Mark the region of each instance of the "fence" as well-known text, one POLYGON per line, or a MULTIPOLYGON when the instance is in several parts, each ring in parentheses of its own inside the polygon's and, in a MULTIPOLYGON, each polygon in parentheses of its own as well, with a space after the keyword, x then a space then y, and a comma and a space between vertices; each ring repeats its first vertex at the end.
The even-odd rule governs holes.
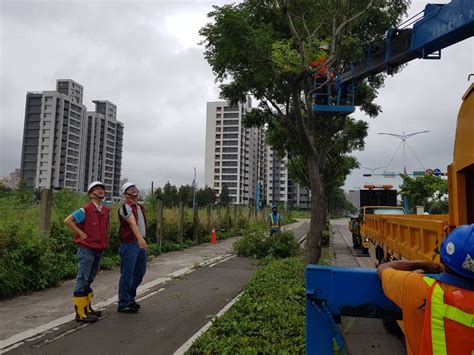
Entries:
MULTIPOLYGON (((270 211, 270 208, 264 208, 257 212, 255 208, 246 206, 234 205, 223 206, 215 204, 193 210, 194 209, 185 207, 183 202, 180 202, 178 206, 173 208, 165 208, 160 200, 155 203, 148 204, 146 212, 149 227, 147 234, 151 242, 155 242, 160 245, 164 239, 165 230, 170 229, 170 225, 176 226, 175 231, 176 238, 175 242, 182 243, 190 223, 192 223, 192 240, 197 244, 199 233, 206 233, 210 234, 213 228, 219 231, 225 231, 231 229, 243 229, 247 223, 264 223, 270 211)), ((39 216, 38 227, 40 232, 46 235, 50 235, 52 214, 56 194, 49 189, 45 189, 41 191, 39 205, 33 205, 29 207, 24 206, 17 209, 39 209, 39 216)), ((86 202, 82 198, 74 203, 70 198, 69 203, 67 207, 63 207, 61 213, 56 213, 56 218, 64 218, 76 208, 80 207, 86 202), (66 211, 67 208, 71 209, 66 211)), ((116 218, 116 211, 120 205, 116 204, 111 206, 112 212, 112 219, 116 218)), ((280 209, 280 215, 285 216, 287 211, 280 209)))

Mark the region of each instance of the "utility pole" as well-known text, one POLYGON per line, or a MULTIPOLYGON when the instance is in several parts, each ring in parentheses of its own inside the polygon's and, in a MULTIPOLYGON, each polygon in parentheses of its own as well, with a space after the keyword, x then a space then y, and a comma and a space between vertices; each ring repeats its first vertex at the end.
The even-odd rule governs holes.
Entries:
POLYGON ((194 178, 192 183, 193 191, 193 213, 195 209, 196 198, 195 195, 196 197, 196 169, 194 166, 194 178))

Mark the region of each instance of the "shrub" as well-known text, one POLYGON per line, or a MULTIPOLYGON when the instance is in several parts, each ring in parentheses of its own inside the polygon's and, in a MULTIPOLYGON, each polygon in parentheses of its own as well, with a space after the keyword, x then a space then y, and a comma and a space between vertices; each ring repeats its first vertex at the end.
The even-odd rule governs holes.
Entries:
POLYGON ((233 245, 238 256, 253 257, 258 259, 267 258, 285 258, 298 255, 300 253, 300 249, 299 245, 295 239, 293 232, 289 231, 282 232, 281 235, 275 236, 270 236, 262 231, 249 233, 233 245))
POLYGON ((187 354, 277 354, 281 353, 292 354, 305 354, 305 296, 304 263, 301 258, 289 258, 287 259, 271 261, 261 269, 256 271, 249 283, 245 286, 244 293, 237 303, 226 313, 220 318, 216 320, 208 331, 194 343, 187 354))
POLYGON ((331 234, 329 230, 323 230, 322 233, 322 239, 321 241, 323 246, 328 246, 330 241, 331 234))

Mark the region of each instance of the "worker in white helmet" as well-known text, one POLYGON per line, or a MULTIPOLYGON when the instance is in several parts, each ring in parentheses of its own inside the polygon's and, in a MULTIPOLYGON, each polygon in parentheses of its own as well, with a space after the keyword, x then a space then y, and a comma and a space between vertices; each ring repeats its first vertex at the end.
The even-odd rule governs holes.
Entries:
POLYGON ((121 274, 119 283, 118 306, 117 311, 123 313, 137 313, 141 306, 135 302, 136 292, 138 287, 142 281, 146 271, 147 256, 146 229, 146 219, 144 206, 138 203, 139 190, 134 183, 128 182, 121 186, 125 200, 118 212, 120 224, 119 234, 120 240, 121 274))
POLYGON ((75 234, 75 242, 78 246, 78 268, 74 293, 74 305, 76 313, 76 321, 81 322, 95 322, 101 315, 101 311, 94 311, 91 306, 93 294, 91 285, 99 269, 102 256, 104 251, 108 247, 110 210, 102 204, 105 197, 105 185, 98 181, 94 181, 88 187, 88 196, 91 201, 83 207, 78 209, 70 215, 64 220, 64 224, 75 234))

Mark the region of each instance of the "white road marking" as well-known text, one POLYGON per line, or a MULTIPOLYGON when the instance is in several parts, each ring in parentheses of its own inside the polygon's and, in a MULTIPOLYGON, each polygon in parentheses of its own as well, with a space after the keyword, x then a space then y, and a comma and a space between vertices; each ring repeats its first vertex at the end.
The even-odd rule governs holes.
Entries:
POLYGON ((159 290, 152 292, 136 300, 138 302, 142 301, 154 295, 164 291, 167 288, 160 288, 159 290))
POLYGON ((196 340, 210 328, 214 320, 218 319, 224 314, 237 302, 244 292, 241 292, 224 307, 214 318, 214 319, 205 324, 202 328, 183 344, 180 348, 175 351, 173 355, 184 355, 191 347, 196 340))
MULTIPOLYGON (((0 354, 13 349, 12 345, 14 345, 27 339, 38 335, 52 329, 53 328, 58 327, 75 319, 75 313, 72 313, 56 319, 50 322, 25 331, 0 341, 0 354)), ((137 295, 142 295, 152 288, 160 284, 168 282, 174 278, 186 275, 196 270, 195 266, 190 266, 176 271, 163 277, 158 278, 140 286, 137 290, 137 295)), ((228 253, 204 261, 198 264, 197 266, 202 267, 219 261, 233 255, 228 253)), ((96 309, 102 309, 117 302, 119 297, 113 296, 106 300, 98 303, 95 306, 96 309)))
POLYGON ((213 264, 208 266, 208 267, 212 267, 216 266, 216 265, 224 262, 230 259, 235 257, 237 255, 232 255, 228 257, 213 264))

